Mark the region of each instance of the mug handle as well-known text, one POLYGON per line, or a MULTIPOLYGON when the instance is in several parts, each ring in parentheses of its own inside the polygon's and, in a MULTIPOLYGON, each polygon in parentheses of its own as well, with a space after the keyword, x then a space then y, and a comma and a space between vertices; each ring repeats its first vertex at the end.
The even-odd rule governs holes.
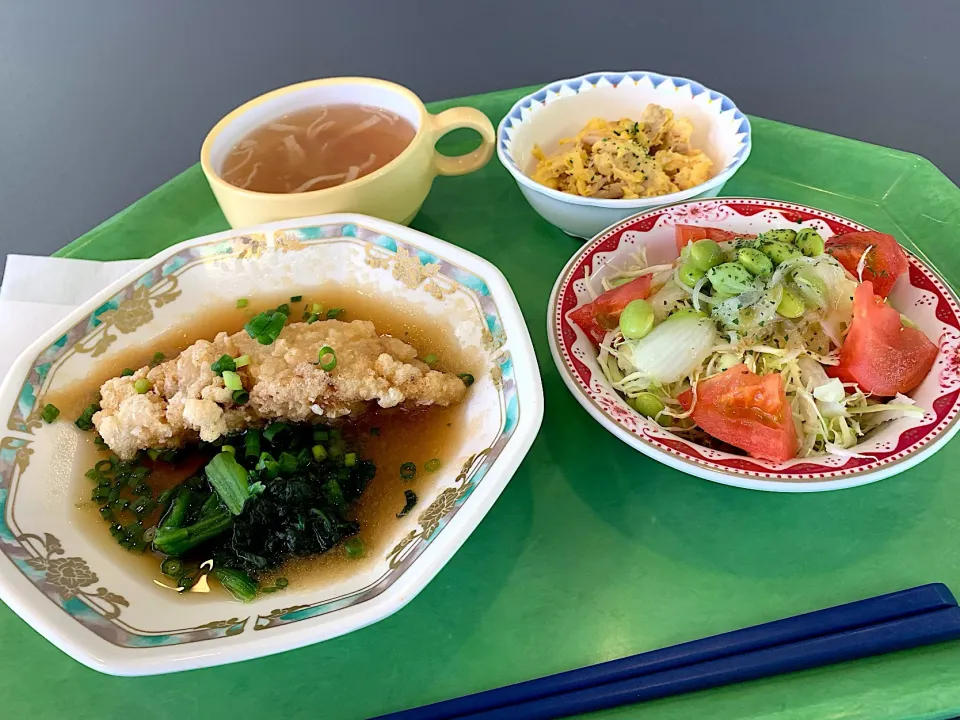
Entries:
POLYGON ((444 135, 456 129, 467 128, 477 131, 481 136, 481 145, 475 150, 466 154, 452 157, 443 155, 434 149, 434 165, 439 175, 454 176, 466 174, 482 168, 491 159, 495 144, 495 132, 491 122, 481 111, 468 107, 457 107, 442 112, 432 117, 433 127, 433 142, 435 143, 444 135))

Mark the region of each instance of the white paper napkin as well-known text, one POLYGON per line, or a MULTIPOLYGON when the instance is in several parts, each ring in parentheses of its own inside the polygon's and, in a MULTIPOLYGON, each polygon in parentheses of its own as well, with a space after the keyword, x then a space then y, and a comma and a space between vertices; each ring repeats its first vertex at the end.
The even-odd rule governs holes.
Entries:
POLYGON ((4 341, 0 346, 0 378, 4 377, 18 355, 54 324, 106 286, 142 262, 138 260, 131 261, 103 262, 34 256, 8 255, 0 293, 0 327, 4 327, 4 341))

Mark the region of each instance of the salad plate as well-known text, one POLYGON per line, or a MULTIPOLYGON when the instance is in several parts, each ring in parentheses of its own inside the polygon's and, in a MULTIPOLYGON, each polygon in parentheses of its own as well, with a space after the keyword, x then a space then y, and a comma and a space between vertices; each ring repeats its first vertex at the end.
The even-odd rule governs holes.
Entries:
MULTIPOLYGON (((874 266, 876 240, 866 240, 862 256, 841 257, 842 237, 892 239, 851 220, 810 207, 757 198, 724 198, 686 202, 636 215, 601 232, 569 261, 555 284, 548 309, 548 335, 554 360, 571 393, 598 422, 620 439, 651 458, 689 474, 728 485, 768 491, 809 492, 854 487, 900 473, 937 451, 957 432, 960 407, 960 306, 953 291, 929 264, 893 243, 901 265, 895 273, 874 266), (684 279, 695 285, 698 302, 691 308, 691 287, 664 313, 657 307, 656 330, 670 313, 684 314, 686 323, 708 328, 710 340, 683 381, 663 384, 631 364, 629 352, 654 345, 647 339, 627 341, 617 319, 592 333, 582 317, 604 292, 647 274, 654 287, 643 294, 655 308, 659 283, 684 279), (682 239, 719 238, 727 262, 781 235, 787 239, 817 237, 820 244, 814 253, 790 251, 797 258, 748 280, 754 298, 777 291, 769 313, 778 326, 750 346, 749 331, 735 325, 762 310, 761 304, 745 308, 743 300, 708 289, 711 275, 683 276, 691 249, 682 239), (759 424, 739 421, 741 440, 699 422, 697 388, 702 412, 718 394, 701 383, 727 372, 755 379, 758 394, 762 377, 778 384, 791 412, 771 411, 759 424), (850 376, 850 354, 855 343, 869 363, 897 365, 896 349, 865 333, 866 321, 850 334, 861 313, 889 313, 890 306, 900 313, 903 338, 915 340, 921 369, 892 389, 870 384, 857 365, 850 376), (799 267, 832 273, 815 282, 834 301, 801 305, 795 314, 784 310, 789 288, 797 288, 799 267), (774 415, 790 428, 786 451, 756 439, 771 436, 774 415), (792 339, 780 326, 807 331, 804 314, 815 320, 818 333, 792 339), (664 398, 651 412, 640 395, 664 398), (830 309, 845 306, 846 318, 839 322, 830 309), (720 318, 717 313, 732 306, 739 314, 720 318)), ((660 366, 684 366, 690 343, 680 336, 673 344, 661 342, 660 366)), ((762 415, 765 408, 749 407, 762 415)))

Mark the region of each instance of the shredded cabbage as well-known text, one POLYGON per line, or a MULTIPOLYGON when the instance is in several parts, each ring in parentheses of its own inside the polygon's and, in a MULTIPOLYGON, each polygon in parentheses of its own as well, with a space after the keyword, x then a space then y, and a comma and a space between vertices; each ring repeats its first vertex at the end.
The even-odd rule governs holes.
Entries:
MULTIPOLYGON (((617 330, 607 333, 597 359, 606 378, 615 389, 630 399, 646 391, 655 394, 665 405, 656 420, 682 434, 696 427, 690 418, 693 409, 684 410, 677 397, 691 389, 695 408, 697 383, 741 363, 760 375, 780 373, 794 418, 800 447, 798 457, 829 453, 861 458, 855 449, 865 435, 883 423, 905 417, 922 418, 925 412, 910 398, 900 395, 884 403, 865 394, 856 386, 828 376, 823 366, 839 364, 839 352, 852 320, 856 279, 831 255, 792 258, 778 265, 772 276, 755 278, 754 287, 732 298, 709 293, 705 277, 690 288, 679 279, 679 270, 690 254, 689 244, 675 264, 648 266, 643 251, 631 267, 615 269, 601 281, 605 290, 646 274, 652 275, 650 301, 656 324, 647 337, 627 342, 617 330), (800 317, 787 319, 776 312, 787 288, 804 301, 806 309, 800 317)), ((737 243, 719 243, 730 261, 736 260, 737 243)))

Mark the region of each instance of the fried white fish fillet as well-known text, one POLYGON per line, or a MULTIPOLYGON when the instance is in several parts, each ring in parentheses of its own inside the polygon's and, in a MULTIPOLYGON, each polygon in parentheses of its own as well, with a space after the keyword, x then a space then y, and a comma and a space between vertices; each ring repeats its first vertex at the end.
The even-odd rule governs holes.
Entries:
POLYGON ((111 450, 123 459, 131 459, 139 449, 178 447, 188 440, 212 441, 230 432, 261 426, 270 421, 300 422, 321 418, 333 419, 361 410, 372 401, 385 408, 401 405, 448 405, 462 401, 467 387, 457 375, 435 371, 417 359, 415 348, 393 337, 378 335, 372 322, 328 320, 311 324, 297 323, 287 326, 272 345, 261 345, 245 331, 219 334, 214 341, 199 340, 176 357, 155 367, 142 367, 131 376, 110 379, 101 386, 101 410, 92 417, 96 428, 111 450), (244 405, 234 404, 233 393, 210 367, 225 353, 234 358, 249 355, 250 364, 237 370, 250 397, 244 405), (330 346, 336 353, 336 366, 328 373, 315 364, 323 346, 330 346), (144 377, 153 385, 146 393, 138 394, 133 384, 144 377))

